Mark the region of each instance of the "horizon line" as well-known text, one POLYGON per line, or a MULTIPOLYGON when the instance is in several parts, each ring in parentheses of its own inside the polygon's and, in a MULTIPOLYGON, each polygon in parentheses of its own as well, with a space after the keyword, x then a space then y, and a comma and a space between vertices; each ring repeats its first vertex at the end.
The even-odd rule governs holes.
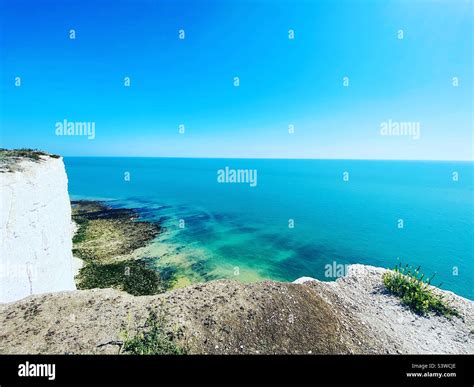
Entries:
POLYGON ((178 159, 226 159, 249 160, 318 160, 349 161, 404 161, 411 162, 409 161, 442 162, 462 162, 473 163, 474 159, 391 159, 361 158, 298 158, 276 157, 207 157, 185 156, 124 156, 116 155, 118 156, 105 155, 101 156, 81 155, 83 156, 73 155, 65 156, 61 155, 61 157, 90 158, 155 158, 178 159))

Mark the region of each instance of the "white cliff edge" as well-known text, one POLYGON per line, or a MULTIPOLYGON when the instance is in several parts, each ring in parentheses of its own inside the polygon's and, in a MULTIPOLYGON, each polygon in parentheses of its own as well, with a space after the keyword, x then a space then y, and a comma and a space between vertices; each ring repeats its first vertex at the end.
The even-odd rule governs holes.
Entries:
POLYGON ((75 290, 73 271, 71 215, 71 208, 68 193, 68 182, 63 159, 43 156, 37 161, 25 159, 19 162, 19 170, 12 172, 6 171, 0 173, 0 302, 12 302, 34 294, 71 290, 75 290))

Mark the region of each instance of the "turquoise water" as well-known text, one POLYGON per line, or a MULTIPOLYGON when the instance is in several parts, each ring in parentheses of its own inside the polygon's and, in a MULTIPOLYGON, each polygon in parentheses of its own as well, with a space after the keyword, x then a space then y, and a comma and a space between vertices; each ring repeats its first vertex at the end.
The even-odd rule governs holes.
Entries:
POLYGON ((331 281, 334 274, 327 271, 327 266, 361 263, 391 268, 399 262, 420 266, 428 274, 436 273, 434 284, 474 300, 472 276, 474 261, 473 162, 435 162, 324 160, 183 159, 163 158, 65 158, 71 198, 102 199, 112 206, 138 208, 144 218, 160 222, 166 229, 149 247, 141 249, 137 254, 151 259, 160 270, 166 269, 178 279, 177 286, 219 278, 234 278, 244 281, 267 279, 291 281, 301 276, 308 276, 331 281), (217 182, 217 170, 228 168, 257 170, 257 185, 217 182), (343 181, 343 172, 349 172, 349 181, 343 181), (452 172, 458 172, 459 181, 453 181, 452 172), (289 219, 294 219, 294 228, 289 228, 289 219), (403 228, 398 228, 398 220, 403 218, 403 228), (130 173, 130 182, 124 178, 126 172, 130 173), (184 221, 184 228, 180 228, 180 220, 184 221))

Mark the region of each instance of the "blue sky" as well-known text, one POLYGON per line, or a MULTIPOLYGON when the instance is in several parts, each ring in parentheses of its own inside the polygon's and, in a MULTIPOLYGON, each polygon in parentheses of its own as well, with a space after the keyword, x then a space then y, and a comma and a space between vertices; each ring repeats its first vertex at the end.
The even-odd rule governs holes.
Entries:
POLYGON ((34 147, 64 155, 117 156, 318 158, 473 160, 473 1, 249 1, 142 1, 44 1, 0 0, 1 111, 0 146, 5 147, 34 147), (95 122, 95 139, 89 140, 84 136, 55 136, 55 123, 62 120, 95 122), (421 136, 417 141, 409 136, 380 136, 380 124, 389 120, 397 122, 419 122, 421 136), (131 87, 124 87, 123 78, 131 77, 131 87), (76 30, 76 40, 69 39, 69 29, 76 30), (459 77, 459 87, 452 87, 452 77, 459 77), (179 29, 185 29, 185 40, 178 39, 179 29), (240 77, 240 87, 233 87, 234 76, 240 77), (288 29, 296 31, 294 40, 288 39, 288 29), (178 133, 179 124, 185 124, 185 134, 178 133), (295 134, 288 134, 289 124, 295 125, 295 134), (349 87, 342 86, 344 76, 349 77, 349 87), (21 87, 15 87, 15 77, 21 77, 21 87), (403 30, 404 38, 398 39, 398 30, 403 30))

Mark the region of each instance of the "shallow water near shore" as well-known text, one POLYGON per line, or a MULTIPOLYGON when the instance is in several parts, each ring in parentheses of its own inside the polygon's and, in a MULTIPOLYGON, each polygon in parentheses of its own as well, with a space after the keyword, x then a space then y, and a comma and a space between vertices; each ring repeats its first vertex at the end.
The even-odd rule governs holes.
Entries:
POLYGON ((139 257, 149 258, 161 272, 176 278, 175 287, 222 278, 232 278, 244 281, 268 279, 292 281, 301 276, 308 276, 331 281, 334 276, 328 276, 327 266, 361 263, 390 268, 400 262, 418 266, 428 275, 437 272, 433 284, 474 300, 471 274, 474 268, 473 171, 473 162, 439 162, 316 160, 187 159, 157 158, 99 158, 65 157, 71 199, 103 200, 110 206, 137 209, 143 219, 159 222, 166 229, 151 244, 135 253, 139 257), (217 170, 226 168, 250 169, 258 171, 257 185, 253 187, 245 183, 217 183, 217 170), (349 181, 343 181, 343 172, 349 172, 349 181), (459 180, 453 181, 452 172, 458 172, 459 180), (290 218, 294 220, 294 228, 288 227, 290 218), (398 228, 399 219, 403 219, 403 228, 398 228), (130 182, 123 177, 130 172, 130 182), (184 220, 184 228, 180 228, 180 220, 184 220))

